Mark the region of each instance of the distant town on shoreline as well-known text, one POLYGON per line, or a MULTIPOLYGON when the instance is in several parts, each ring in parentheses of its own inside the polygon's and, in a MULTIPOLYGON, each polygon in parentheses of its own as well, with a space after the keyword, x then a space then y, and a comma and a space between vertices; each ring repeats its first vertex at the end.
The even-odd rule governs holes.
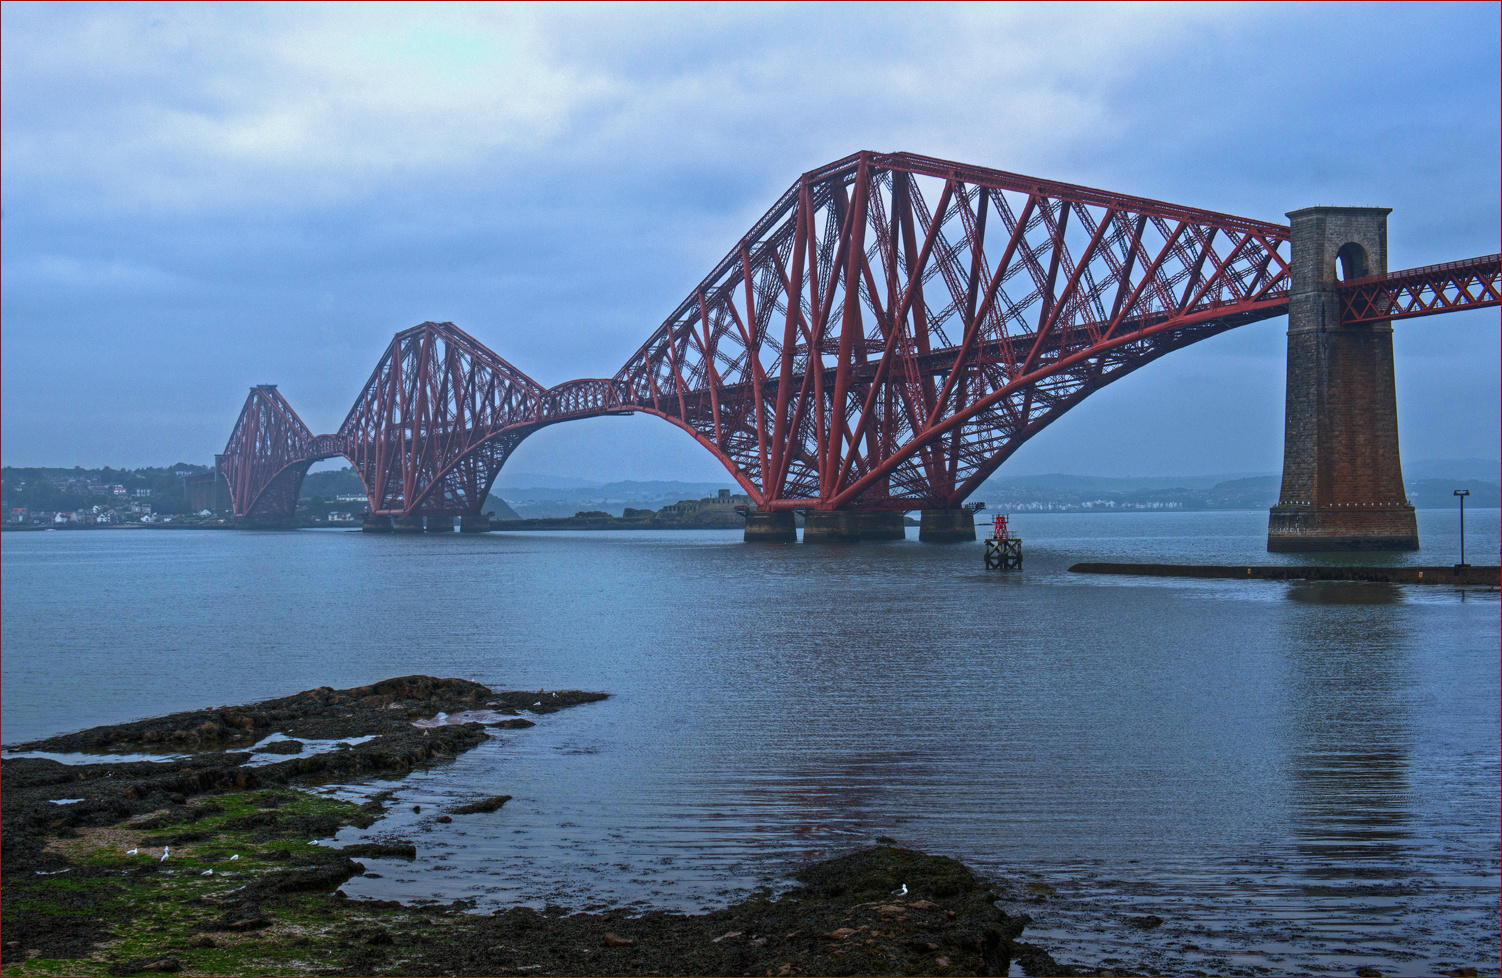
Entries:
MULTIPOLYGON (((168 467, 90 468, 4 467, 0 472, 0 504, 7 528, 200 525, 227 517, 223 491, 216 494, 210 466, 180 463, 168 467)), ((992 478, 971 498, 989 510, 1022 513, 1263 510, 1277 503, 1280 479, 1276 474, 1234 474, 1166 477, 1111 477, 1058 474, 992 478)), ((665 480, 596 482, 552 476, 504 473, 482 509, 498 520, 597 519, 611 517, 683 525, 717 526, 733 518, 733 507, 750 503, 734 483, 665 480)), ((1465 459, 1416 462, 1406 467, 1408 498, 1418 508, 1453 507, 1455 489, 1470 489, 1469 507, 1497 508, 1502 499, 1497 461, 1465 459)), ((300 494, 298 517, 310 524, 358 524, 369 506, 355 470, 347 466, 308 473, 300 494)))

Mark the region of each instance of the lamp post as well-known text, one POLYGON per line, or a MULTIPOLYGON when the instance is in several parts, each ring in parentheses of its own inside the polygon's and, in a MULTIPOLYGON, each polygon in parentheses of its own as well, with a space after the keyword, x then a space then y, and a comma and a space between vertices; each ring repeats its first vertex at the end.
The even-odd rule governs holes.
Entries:
POLYGON ((1458 498, 1460 507, 1459 511, 1460 517, 1460 563, 1456 565, 1456 569, 1460 570, 1468 566, 1465 561, 1464 540, 1464 499, 1470 494, 1470 490, 1455 490, 1453 494, 1458 498))

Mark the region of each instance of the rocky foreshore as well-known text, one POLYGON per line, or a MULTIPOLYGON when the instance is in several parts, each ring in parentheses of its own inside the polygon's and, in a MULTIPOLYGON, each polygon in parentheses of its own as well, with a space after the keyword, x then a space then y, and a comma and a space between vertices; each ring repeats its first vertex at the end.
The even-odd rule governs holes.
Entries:
MULTIPOLYGON (((360 806, 303 790, 315 783, 402 772, 470 750, 489 736, 485 727, 529 727, 525 714, 547 713, 605 697, 588 691, 500 692, 463 680, 413 676, 346 690, 322 688, 275 700, 103 727, 15 746, 29 752, 165 752, 171 760, 69 764, 31 756, 5 759, 0 816, 0 919, 4 974, 453 974, 588 975, 703 974, 1006 974, 1015 962, 1028 974, 1074 974, 1020 939, 1026 919, 1000 911, 993 885, 953 860, 886 844, 804 867, 797 887, 777 897, 764 893, 709 914, 576 912, 518 907, 483 916, 462 902, 440 907, 347 899, 338 887, 366 869, 360 858, 415 859, 413 841, 390 838, 337 848, 312 844, 348 825, 371 826, 385 811, 382 794, 360 806), (360 740, 304 755, 302 741, 360 740), (288 759, 248 765, 251 745, 288 759)), ((441 819, 504 818, 505 794, 453 806, 441 819)))

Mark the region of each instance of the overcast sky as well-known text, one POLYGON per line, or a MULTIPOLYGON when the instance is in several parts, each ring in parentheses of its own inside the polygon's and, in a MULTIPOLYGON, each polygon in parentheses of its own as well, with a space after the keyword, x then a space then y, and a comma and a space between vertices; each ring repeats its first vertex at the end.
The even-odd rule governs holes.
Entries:
MULTIPOLYGON (((3 232, 3 463, 10 465, 137 465, 208 461, 224 444, 250 384, 274 381, 315 432, 335 430, 395 331, 426 320, 452 320, 545 384, 613 373, 799 173, 861 149, 909 151, 1281 222, 1286 211, 1315 204, 1390 205, 1390 267, 1409 267, 1499 251, 1499 5, 831 6, 7 5, 3 6, 3 232)), ((1169 356, 1094 395, 1019 451, 1000 474, 1136 475, 1276 471, 1281 467, 1285 319, 1245 327, 1169 356)), ((1397 324, 1399 423, 1405 460, 1498 456, 1499 315, 1495 309, 1397 324)), ((665 421, 637 415, 546 428, 519 449, 509 469, 586 478, 722 478, 719 463, 665 421)))

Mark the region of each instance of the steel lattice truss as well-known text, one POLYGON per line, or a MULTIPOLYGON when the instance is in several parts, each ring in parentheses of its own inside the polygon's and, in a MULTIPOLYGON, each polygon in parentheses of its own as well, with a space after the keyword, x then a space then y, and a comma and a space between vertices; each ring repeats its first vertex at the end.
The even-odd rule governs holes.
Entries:
MULTIPOLYGON (((611 379, 574 380, 546 389, 451 323, 429 323, 398 333, 337 434, 313 436, 274 387, 253 388, 221 462, 239 516, 291 516, 307 466, 334 454, 349 457, 364 482, 373 513, 477 514, 500 467, 523 438, 549 423, 615 413, 650 412, 683 428, 717 456, 761 509, 910 509, 956 507, 1025 441, 1095 390, 1166 353, 1240 325, 1288 312, 1288 227, 906 154, 861 153, 802 176, 611 379)), ((1498 256, 1343 283, 1343 322, 1370 322, 1498 304, 1498 256)))
POLYGON ((478 512, 498 471, 537 418, 542 386, 451 323, 429 323, 398 333, 338 432, 343 454, 351 460, 366 488, 373 512, 451 514, 478 512))
POLYGON ((955 507, 1024 441, 1087 394, 1165 353, 1232 327, 1287 312, 1287 227, 915 156, 862 153, 803 176, 616 375, 622 402, 684 426, 724 462, 761 508, 902 509, 955 507))
POLYGON ((1387 321, 1461 309, 1495 306, 1502 302, 1502 295, 1499 291, 1499 271, 1502 267, 1502 255, 1493 255, 1357 279, 1341 284, 1337 290, 1340 296, 1342 324, 1349 325, 1387 321))
POLYGON ((283 519, 293 514, 302 478, 313 461, 341 455, 350 460, 365 486, 372 513, 388 515, 461 515, 479 512, 494 480, 509 455, 526 436, 550 423, 619 412, 609 401, 610 380, 576 380, 547 390, 454 324, 428 322, 397 334, 337 433, 314 436, 273 386, 253 389, 221 461, 238 517, 283 519))
POLYGON ((221 471, 228 483, 237 516, 257 518, 277 518, 291 515, 295 510, 298 492, 307 469, 318 457, 314 445, 316 438, 274 385, 259 385, 251 390, 220 461, 221 471))

